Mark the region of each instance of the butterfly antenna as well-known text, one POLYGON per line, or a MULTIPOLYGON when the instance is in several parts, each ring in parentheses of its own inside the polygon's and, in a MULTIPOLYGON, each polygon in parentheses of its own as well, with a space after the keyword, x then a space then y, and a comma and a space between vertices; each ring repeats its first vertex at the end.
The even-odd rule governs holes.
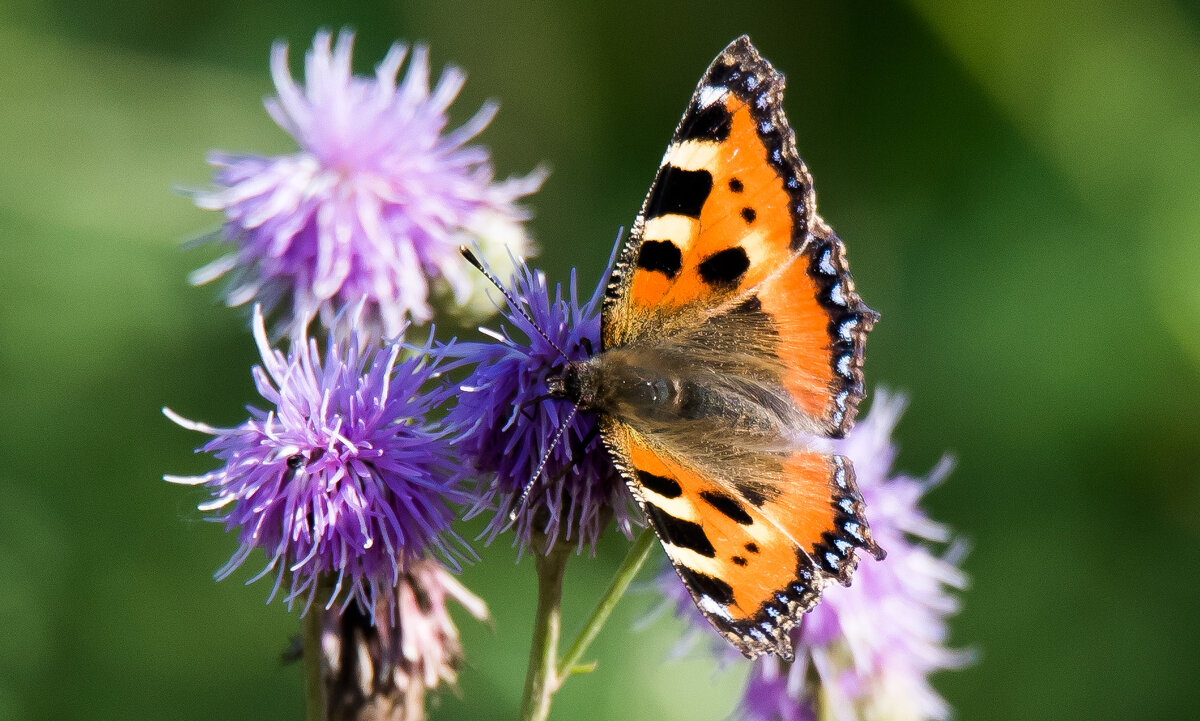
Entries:
POLYGON ((541 475, 551 455, 561 440, 565 432, 576 415, 579 409, 579 405, 573 405, 571 410, 558 429, 544 453, 530 479, 515 502, 509 514, 509 521, 516 521, 519 511, 523 508, 524 504, 541 475))
POLYGON ((534 319, 530 313, 521 305, 508 289, 502 285, 499 281, 473 252, 465 246, 460 245, 459 249, 462 256, 486 277, 504 296, 510 306, 524 317, 544 340, 565 360, 570 360, 563 350, 556 344, 534 319))

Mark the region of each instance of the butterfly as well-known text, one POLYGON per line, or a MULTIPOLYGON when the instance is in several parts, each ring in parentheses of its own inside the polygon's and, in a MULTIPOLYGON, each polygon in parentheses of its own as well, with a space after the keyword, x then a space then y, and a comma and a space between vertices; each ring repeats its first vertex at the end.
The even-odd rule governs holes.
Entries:
POLYGON ((872 539, 850 460, 831 451, 831 441, 848 432, 863 394, 862 363, 866 335, 879 317, 856 294, 841 241, 817 213, 812 179, 799 154, 782 106, 784 79, 743 35, 714 59, 695 91, 609 279, 601 314, 601 349, 585 361, 572 361, 549 384, 551 394, 598 416, 602 441, 702 614, 748 658, 771 652, 790 659, 793 654, 788 632, 818 601, 825 584, 849 584, 859 548, 881 560, 885 553, 872 539))

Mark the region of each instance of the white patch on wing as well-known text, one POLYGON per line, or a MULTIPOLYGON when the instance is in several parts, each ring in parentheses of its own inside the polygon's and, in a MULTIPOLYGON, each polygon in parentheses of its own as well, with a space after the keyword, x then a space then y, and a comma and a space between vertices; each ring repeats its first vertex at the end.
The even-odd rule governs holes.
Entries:
POLYGON ((701 594, 698 606, 705 612, 723 619, 727 621, 732 621, 732 617, 728 611, 726 606, 718 603, 709 596, 701 594))
POLYGON ((689 549, 664 542, 663 547, 674 561, 694 571, 720 579, 728 567, 717 558, 709 558, 689 549))
POLYGON ((701 108, 706 108, 725 97, 728 92, 727 88, 720 86, 702 86, 699 91, 698 103, 701 108))
POLYGON ((649 219, 645 223, 643 228, 642 237, 647 240, 668 240, 674 243, 679 249, 681 253, 685 253, 690 246, 699 229, 699 220, 682 215, 676 214, 668 214, 649 219))
POLYGON ((746 233, 739 238, 738 243, 745 251, 750 262, 749 268, 755 268, 759 267, 769 255, 769 250, 765 244, 765 235, 763 231, 759 230, 755 230, 746 233))
POLYGON ((671 144, 668 148, 663 159, 663 165, 669 164, 684 170, 711 170, 717 163, 722 144, 714 141, 696 140, 688 140, 671 144))
POLYGON ((646 502, 651 503, 666 513, 677 518, 698 523, 702 520, 696 511, 695 506, 685 494, 675 498, 668 498, 654 492, 645 486, 639 484, 638 489, 646 502))

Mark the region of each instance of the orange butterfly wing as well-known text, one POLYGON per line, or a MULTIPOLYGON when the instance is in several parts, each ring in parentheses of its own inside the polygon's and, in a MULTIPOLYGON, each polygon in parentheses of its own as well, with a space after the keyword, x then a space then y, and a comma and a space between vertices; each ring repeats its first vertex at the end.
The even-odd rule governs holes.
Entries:
MULTIPOLYGON (((816 214, 812 179, 795 148, 794 136, 781 109, 784 80, 743 36, 729 45, 706 71, 680 124, 608 285, 602 320, 603 350, 650 346, 665 337, 687 336, 709 319, 735 319, 748 308, 766 323, 743 329, 753 353, 761 353, 797 410, 807 418, 806 431, 816 436, 840 437, 849 429, 863 394, 862 359, 866 335, 878 316, 856 294, 841 242, 816 214)), ((770 651, 791 657, 787 632, 818 599, 828 580, 849 583, 858 547, 882 558, 883 552, 871 539, 849 460, 820 450, 820 444, 804 443, 778 453, 761 453, 749 459, 755 469, 768 468, 765 479, 742 478, 735 461, 721 469, 692 460, 677 438, 669 442, 608 415, 601 424, 604 440, 702 613, 749 657, 770 651)), ((710 441, 698 438, 696 458, 712 452, 710 441)))
POLYGON ((850 462, 843 457, 799 448, 787 455, 780 470, 787 482, 749 493, 724 479, 690 468, 686 462, 652 446, 653 441, 625 426, 609 422, 605 430, 610 449, 628 459, 631 489, 698 607, 719 632, 749 657, 774 652, 789 660, 794 655, 788 633, 802 613, 816 605, 826 578, 848 585, 857 562, 853 549, 862 548, 882 558, 882 550, 872 542, 850 462))

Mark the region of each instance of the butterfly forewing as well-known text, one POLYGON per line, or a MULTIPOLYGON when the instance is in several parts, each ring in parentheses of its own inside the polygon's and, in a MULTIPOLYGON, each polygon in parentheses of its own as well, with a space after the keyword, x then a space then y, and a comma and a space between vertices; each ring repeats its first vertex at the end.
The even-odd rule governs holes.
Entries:
POLYGON ((711 65, 693 96, 664 158, 618 264, 606 303, 602 334, 605 347, 621 345, 656 329, 645 321, 686 303, 706 304, 760 282, 805 243, 815 210, 811 178, 795 150, 794 137, 781 109, 784 81, 743 37, 731 44, 711 65))

